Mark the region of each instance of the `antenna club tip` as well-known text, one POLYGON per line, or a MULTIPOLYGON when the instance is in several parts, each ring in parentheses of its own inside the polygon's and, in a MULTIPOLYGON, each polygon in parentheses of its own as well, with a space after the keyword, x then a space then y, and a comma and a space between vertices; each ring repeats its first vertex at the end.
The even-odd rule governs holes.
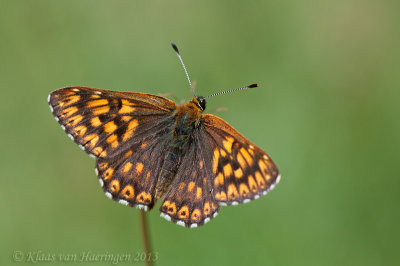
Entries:
POLYGON ((252 84, 248 86, 248 88, 252 88, 259 87, 259 84, 252 84))
POLYGON ((173 49, 175 50, 175 52, 179 54, 179 51, 176 45, 174 45, 176 44, 172 42, 171 44, 173 49))

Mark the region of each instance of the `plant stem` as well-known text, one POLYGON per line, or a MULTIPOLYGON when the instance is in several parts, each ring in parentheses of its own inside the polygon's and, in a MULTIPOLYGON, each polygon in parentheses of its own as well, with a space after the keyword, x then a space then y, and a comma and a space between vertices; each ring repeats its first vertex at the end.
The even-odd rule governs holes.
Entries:
POLYGON ((147 266, 151 266, 154 264, 153 263, 152 259, 153 255, 151 251, 150 239, 148 229, 147 221, 146 217, 146 213, 145 211, 141 209, 140 211, 141 227, 142 235, 143 239, 144 251, 146 255, 146 260, 147 266))

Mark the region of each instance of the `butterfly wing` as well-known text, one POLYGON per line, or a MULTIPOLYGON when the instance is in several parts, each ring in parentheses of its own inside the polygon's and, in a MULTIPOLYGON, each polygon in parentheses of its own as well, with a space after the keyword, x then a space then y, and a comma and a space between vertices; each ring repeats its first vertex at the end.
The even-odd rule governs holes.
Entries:
POLYGON ((192 138, 188 144, 186 151, 182 158, 182 161, 174 178, 165 196, 165 198, 160 208, 160 215, 166 219, 179 225, 191 228, 203 225, 218 214, 219 207, 218 203, 213 199, 212 192, 212 187, 210 181, 210 177, 212 174, 207 166, 209 162, 203 153, 203 144, 201 141, 199 129, 195 129, 192 138))
POLYGON ((140 142, 154 132, 156 127, 164 127, 170 125, 173 120, 173 112, 176 108, 176 104, 172 101, 158 96, 143 93, 121 92, 103 90, 85 87, 69 87, 57 90, 50 93, 48 101, 53 114, 56 119, 67 134, 83 149, 92 156, 103 158, 111 158, 120 154, 129 149, 129 146, 134 143, 140 142))
POLYGON ((165 155, 168 150, 170 139, 164 131, 161 130, 156 132, 150 137, 141 143, 137 143, 130 145, 130 149, 121 156, 116 157, 112 159, 108 159, 98 158, 96 164, 96 174, 98 175, 100 183, 107 197, 125 205, 134 206, 146 210, 150 209, 154 206, 156 185, 165 155))
POLYGON ((212 193, 215 200, 222 205, 234 205, 240 203, 245 203, 258 198, 271 190, 280 181, 280 176, 278 168, 269 156, 261 149, 244 137, 226 122, 216 116, 209 114, 204 114, 201 119, 202 131, 203 129, 202 140, 206 153, 211 163, 212 178, 211 182, 213 187, 212 193))
POLYGON ((53 91, 49 96, 49 104, 53 114, 64 130, 79 146, 92 156, 97 158, 96 169, 101 184, 108 197, 127 205, 145 208, 152 207, 154 203, 155 186, 167 146, 173 137, 172 133, 176 104, 170 100, 154 95, 139 93, 109 91, 84 87, 69 87, 53 91))

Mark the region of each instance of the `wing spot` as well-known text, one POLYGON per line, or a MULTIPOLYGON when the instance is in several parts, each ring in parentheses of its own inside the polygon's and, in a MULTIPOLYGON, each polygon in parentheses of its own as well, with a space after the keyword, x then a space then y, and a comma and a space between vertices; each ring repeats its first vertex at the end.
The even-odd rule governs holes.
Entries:
POLYGON ((232 174, 232 168, 229 162, 228 164, 226 164, 223 168, 224 174, 226 178, 230 177, 232 174))
POLYGON ((70 96, 62 100, 58 101, 59 106, 62 107, 65 105, 66 106, 68 106, 77 102, 80 100, 80 96, 78 95, 73 95, 71 96, 70 96))
POLYGON ((64 109, 60 115, 62 118, 66 118, 69 117, 75 113, 79 111, 79 109, 75 106, 74 106, 64 109))
POLYGON ((84 138, 85 144, 88 148, 92 148, 95 147, 99 139, 99 136, 96 134, 92 134, 88 135, 84 138))
POLYGON ((76 115, 72 117, 71 117, 67 120, 67 124, 72 126, 76 126, 77 124, 83 120, 83 116, 81 115, 76 115))
POLYGON ((175 203, 172 202, 172 203, 168 200, 164 202, 162 206, 163 210, 168 213, 172 215, 175 215, 176 211, 176 207, 175 203))
POLYGON ((114 169, 112 168, 108 168, 104 173, 104 180, 107 180, 111 178, 114 172, 114 169))
POLYGON ((247 167, 247 165, 244 159, 241 154, 237 154, 237 159, 241 167, 241 168, 246 169, 247 167))
POLYGON ((130 116, 122 116, 121 119, 122 121, 127 122, 131 120, 133 118, 130 116))
POLYGON ((95 94, 101 95, 103 93, 100 91, 94 91, 95 94))
POLYGON ((136 200, 137 202, 145 204, 149 204, 152 200, 152 196, 148 193, 143 191, 142 193, 141 191, 141 193, 137 195, 136 200))
POLYGON ((217 209, 217 206, 215 202, 211 202, 211 206, 213 212, 214 211, 217 209))
POLYGON ((104 106, 109 104, 109 101, 106 99, 100 99, 98 100, 93 100, 88 102, 87 105, 88 108, 92 108, 100 106, 104 106))
POLYGON ((256 193, 258 190, 257 185, 252 175, 249 175, 248 178, 248 182, 250 189, 253 193, 256 193))
POLYGON ((117 180, 115 179, 111 181, 109 186, 109 190, 110 189, 112 193, 118 193, 120 189, 120 182, 117 180))
POLYGON ((250 149, 252 149, 253 151, 254 147, 253 145, 249 145, 250 149))
POLYGON ((213 173, 216 174, 219 161, 220 154, 218 149, 217 147, 214 151, 213 164, 212 164, 213 173))
POLYGON ((195 187, 195 181, 194 183, 193 181, 188 184, 188 189, 187 190, 188 192, 192 192, 194 187, 195 187))
POLYGON ((147 142, 143 142, 140 147, 142 148, 140 149, 144 149, 148 144, 147 142))
POLYGON ((110 134, 111 133, 112 133, 118 128, 116 124, 115 125, 114 121, 111 121, 107 123, 104 126, 104 131, 110 134))
POLYGON ((208 202, 207 201, 204 205, 203 211, 204 215, 205 216, 209 216, 210 212, 211 214, 210 203, 208 202))
POLYGON ((119 110, 118 112, 121 114, 130 113, 134 112, 136 108, 125 105, 122 105, 122 106, 119 110))
POLYGON ((95 94, 94 94, 89 97, 92 99, 98 99, 101 97, 99 95, 95 94))
POLYGON ((228 187, 228 196, 230 200, 234 200, 238 198, 239 196, 236 186, 234 184, 230 184, 228 187))
POLYGON ((180 192, 182 191, 185 185, 185 183, 183 182, 181 182, 178 189, 180 192))
POLYGON ((267 160, 269 159, 267 155, 265 154, 264 153, 263 157, 266 161, 267 160))
POLYGON ((130 150, 124 154, 125 159, 126 158, 132 155, 134 153, 132 152, 134 151, 130 150))
POLYGON ((201 213, 200 209, 196 209, 198 208, 194 209, 191 215, 191 221, 195 221, 196 222, 200 221, 201 217, 201 213))
POLYGON ((94 117, 90 120, 91 124, 93 127, 97 127, 101 125, 102 124, 99 118, 100 117, 95 116, 97 117, 94 117))
POLYGON ((224 177, 222 173, 219 173, 214 180, 215 187, 216 186, 223 185, 224 183, 224 177))
POLYGON ((125 141, 133 136, 135 130, 138 125, 138 121, 137 119, 130 121, 127 128, 125 132, 122 137, 122 140, 125 141))
POLYGON ((240 150, 241 154, 242 153, 249 165, 252 165, 253 164, 253 160, 249 153, 248 153, 246 149, 242 148, 240 150))
POLYGON ((141 174, 144 167, 143 163, 138 162, 136 165, 136 171, 137 175, 141 174))
POLYGON ((202 188, 201 187, 197 187, 196 192, 196 199, 199 199, 197 200, 201 199, 202 195, 202 188))
POLYGON ((126 185, 121 192, 122 196, 127 199, 133 199, 134 195, 135 195, 133 186, 131 185, 126 185))
POLYGON ((254 156, 254 150, 250 149, 248 149, 248 153, 249 152, 251 156, 254 156))
POLYGON ((239 188, 240 194, 242 198, 246 198, 247 197, 249 193, 249 189, 245 183, 241 183, 239 186, 239 188))
POLYGON ((204 163, 202 160, 199 162, 199 165, 200 169, 203 169, 204 163))
POLYGON ((234 139, 231 137, 226 137, 226 140, 223 140, 222 142, 225 149, 228 153, 231 153, 232 146, 234 139))
POLYGON ((100 162, 98 165, 100 170, 103 170, 107 168, 108 167, 108 163, 106 162, 100 162))
POLYGON ((83 137, 85 135, 87 131, 87 127, 83 125, 79 125, 81 126, 78 126, 73 129, 76 135, 80 136, 78 137, 83 137))
POLYGON ((223 191, 219 192, 217 192, 215 196, 215 200, 216 199, 219 201, 226 201, 227 197, 226 198, 226 193, 223 191))
POLYGON ((242 178, 243 174, 243 172, 241 168, 236 169, 238 170, 234 170, 234 173, 235 177, 239 179, 242 178))
POLYGON ((182 206, 178 212, 178 218, 183 219, 188 219, 189 217, 189 210, 188 206, 184 205, 185 206, 182 206))
POLYGON ((132 106, 136 105, 134 103, 130 102, 130 101, 125 99, 121 99, 122 106, 123 105, 132 106))
POLYGON ((103 151, 102 147, 95 147, 92 151, 96 156, 100 156, 103 151))
POLYGON ((110 107, 108 106, 101 106, 103 107, 99 107, 92 109, 93 116, 94 114, 95 116, 107 113, 110 111, 110 107))
POLYGON ((227 154, 224 150, 220 150, 222 151, 220 152, 222 157, 226 157, 227 155, 227 154))
POLYGON ((261 189, 265 189, 266 185, 264 178, 262 176, 259 171, 256 171, 255 173, 255 177, 257 181, 258 185, 261 189))
POLYGON ((127 162, 124 166, 123 168, 123 172, 126 173, 130 170, 133 164, 131 162, 127 162))
POLYGON ((268 168, 264 161, 263 160, 259 160, 258 163, 258 165, 261 170, 264 174, 267 173, 268 169, 268 168))
POLYGON ((108 144, 109 143, 110 144, 112 148, 117 148, 119 144, 118 141, 118 136, 115 134, 110 135, 106 140, 108 144))

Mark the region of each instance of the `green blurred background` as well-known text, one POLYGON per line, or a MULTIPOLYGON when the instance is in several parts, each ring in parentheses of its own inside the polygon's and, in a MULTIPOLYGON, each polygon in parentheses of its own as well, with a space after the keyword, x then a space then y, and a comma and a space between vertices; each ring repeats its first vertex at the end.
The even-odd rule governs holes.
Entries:
MULTIPOLYGON (((192 79, 197 81, 196 91, 201 95, 255 83, 262 84, 259 88, 212 98, 208 102, 208 111, 224 106, 229 110, 217 114, 270 154, 280 168, 282 175, 281 183, 267 196, 246 205, 222 208, 218 217, 204 227, 188 230, 159 218, 158 206, 148 214, 153 250, 158 253, 158 265, 399 265, 400 165, 399 87, 400 83, 400 6, 398 1, 312 1, 175 1, 77 1, 4 1, 0 3, 1 181, 0 257, 2 265, 17 264, 19 251, 24 256, 39 254, 40 259, 55 254, 93 254, 136 255, 142 248, 138 210, 112 202, 104 196, 94 172, 94 161, 69 140, 50 113, 46 100, 49 92, 64 86, 81 85, 106 89, 174 94, 178 99, 189 99, 191 95, 184 73, 169 43, 173 40, 180 49, 192 79)), ((87 264, 83 262, 64 262, 56 256, 54 263, 60 265, 87 264)), ((91 265, 106 265, 110 262, 86 262, 91 265)), ((43 261, 36 264, 51 264, 43 261)))

